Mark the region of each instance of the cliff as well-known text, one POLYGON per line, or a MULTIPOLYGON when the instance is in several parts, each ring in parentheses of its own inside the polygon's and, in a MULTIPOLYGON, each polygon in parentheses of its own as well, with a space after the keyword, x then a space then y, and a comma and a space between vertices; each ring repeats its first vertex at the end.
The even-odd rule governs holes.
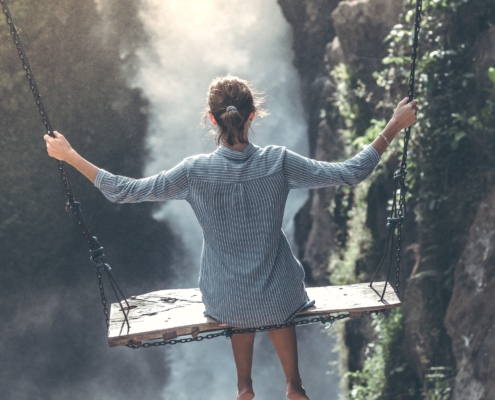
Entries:
MULTIPOLYGON (((494 399, 495 385, 488 375, 495 362, 493 295, 495 218, 489 206, 494 201, 495 85, 495 27, 495 1, 469 0, 446 4, 424 2, 416 87, 421 106, 418 124, 413 128, 407 181, 410 215, 403 228, 401 284, 402 311, 389 317, 347 321, 343 336, 346 373, 347 398, 414 399, 494 399)), ((406 96, 412 26, 412 3, 388 0, 363 0, 332 2, 278 0, 294 30, 295 64, 301 76, 309 125, 308 135, 313 156, 319 160, 338 161, 356 152, 360 146, 370 142, 383 127, 398 100, 406 96)), ((391 176, 396 167, 401 148, 384 155, 381 164, 370 180, 354 188, 330 188, 313 191, 296 218, 299 256, 306 268, 310 284, 345 283, 368 280, 380 257, 386 235, 385 219, 392 189, 391 176)))

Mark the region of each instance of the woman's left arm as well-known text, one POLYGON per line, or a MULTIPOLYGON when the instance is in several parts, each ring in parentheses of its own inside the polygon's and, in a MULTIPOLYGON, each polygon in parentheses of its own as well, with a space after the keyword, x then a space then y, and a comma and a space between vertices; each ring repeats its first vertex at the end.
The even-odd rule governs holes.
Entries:
POLYGON ((46 135, 44 138, 47 144, 47 150, 49 155, 61 161, 64 161, 71 165, 90 180, 103 194, 107 199, 115 203, 132 203, 148 201, 162 201, 172 199, 185 199, 189 192, 189 186, 187 170, 185 161, 179 163, 176 167, 147 178, 135 179, 112 174, 104 170, 97 167, 78 154, 71 146, 64 136, 57 132, 54 132, 56 138, 46 135))

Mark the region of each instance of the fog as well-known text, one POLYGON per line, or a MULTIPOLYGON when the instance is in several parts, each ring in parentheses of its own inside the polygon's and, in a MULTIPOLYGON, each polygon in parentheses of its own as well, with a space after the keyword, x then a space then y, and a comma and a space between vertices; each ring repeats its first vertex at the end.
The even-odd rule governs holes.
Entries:
MULTIPOLYGON (((143 2, 140 17, 150 38, 150 45, 138 52, 140 67, 135 86, 141 88, 145 96, 150 102, 150 125, 147 139, 151 156, 146 168, 147 175, 170 168, 187 156, 215 151, 215 143, 206 136, 210 128, 200 128, 200 113, 204 109, 207 89, 210 82, 216 76, 231 73, 250 80, 257 89, 265 91, 270 115, 262 120, 257 119, 250 140, 261 146, 272 144, 283 145, 301 154, 307 155, 306 123, 301 102, 298 76, 292 64, 291 31, 275 0, 253 0, 249 2, 218 0, 214 1, 194 0, 148 0, 143 2)), ((163 392, 163 400, 200 399, 234 400, 236 387, 235 368, 229 342, 224 338, 161 349, 171 372, 163 392)), ((311 399, 332 399, 337 397, 339 380, 335 364, 334 342, 319 326, 298 328, 301 368, 303 379, 311 399)), ((197 283, 202 240, 200 228, 192 211, 186 202, 177 201, 167 203, 154 214, 155 218, 166 221, 182 239, 187 252, 186 256, 175 265, 179 278, 170 283, 170 287, 196 287, 197 283)), ((257 334, 253 370, 254 388, 258 399, 284 399, 285 387, 283 373, 267 335, 257 334)), ((284 228, 290 239, 293 234, 293 217, 307 197, 306 191, 294 191, 289 195, 284 222, 284 228)))

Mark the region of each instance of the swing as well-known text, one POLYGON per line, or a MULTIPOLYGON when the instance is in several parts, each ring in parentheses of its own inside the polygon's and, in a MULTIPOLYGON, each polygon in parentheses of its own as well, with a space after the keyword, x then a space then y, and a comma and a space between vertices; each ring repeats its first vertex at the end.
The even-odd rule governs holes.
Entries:
POLYGON ((123 345, 134 348, 144 346, 183 343, 223 336, 229 336, 234 333, 239 333, 263 331, 290 326, 299 326, 317 322, 330 323, 347 317, 354 318, 361 318, 364 313, 379 312, 388 309, 399 307, 401 303, 397 295, 391 287, 385 288, 385 282, 377 282, 373 288, 366 283, 341 286, 316 287, 307 289, 308 297, 315 301, 315 305, 301 312, 291 321, 285 324, 234 330, 209 317, 204 316, 205 307, 201 301, 201 292, 197 289, 162 290, 128 298, 129 306, 127 317, 131 328, 127 328, 126 323, 118 304, 112 304, 110 311, 110 324, 108 332, 108 342, 111 347, 123 345), (386 289, 383 301, 379 301, 382 289, 386 289), (175 340, 178 336, 190 335, 191 338, 175 340), (210 333, 215 331, 222 331, 219 333, 210 333), (198 335, 208 333, 204 336, 198 335))
MULTIPOLYGON (((162 290, 132 297, 126 299, 112 275, 110 266, 105 262, 103 248, 91 231, 82 213, 80 203, 75 201, 66 171, 64 162, 58 161, 58 166, 68 199, 66 209, 75 216, 90 250, 90 259, 96 269, 98 282, 108 333, 108 342, 111 347, 124 345, 133 348, 168 345, 198 341, 224 336, 229 338, 233 334, 271 330, 292 326, 299 326, 320 322, 324 324, 347 318, 360 318, 366 313, 380 313, 389 309, 400 307, 401 303, 399 298, 401 247, 401 227, 406 217, 405 186, 407 151, 411 127, 405 129, 404 148, 399 170, 394 173, 395 188, 390 216, 387 220, 388 237, 384 254, 369 284, 365 283, 337 286, 307 288, 308 297, 315 300, 315 305, 300 312, 290 321, 283 324, 249 328, 231 328, 203 314, 205 310, 199 289, 162 290), (107 277, 117 301, 108 308, 102 277, 104 273, 107 277), (395 288, 388 284, 393 258, 394 241, 396 245, 396 275, 395 288), (389 259, 386 280, 382 282, 373 282, 388 256, 389 259), (179 339, 182 335, 188 337, 179 339)), ((54 137, 52 128, 19 36, 5 0, 0 0, 3 10, 44 125, 48 135, 54 137)), ((416 0, 416 10, 412 59, 408 94, 409 102, 414 98, 414 80, 416 56, 421 17, 422 0, 416 0)))

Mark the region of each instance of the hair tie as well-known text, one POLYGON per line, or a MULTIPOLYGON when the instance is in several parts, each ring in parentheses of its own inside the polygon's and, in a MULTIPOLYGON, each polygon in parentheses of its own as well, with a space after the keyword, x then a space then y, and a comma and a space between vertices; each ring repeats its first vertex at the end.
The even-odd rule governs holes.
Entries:
POLYGON ((226 108, 226 112, 232 111, 233 110, 237 111, 237 108, 234 106, 229 106, 226 108))

